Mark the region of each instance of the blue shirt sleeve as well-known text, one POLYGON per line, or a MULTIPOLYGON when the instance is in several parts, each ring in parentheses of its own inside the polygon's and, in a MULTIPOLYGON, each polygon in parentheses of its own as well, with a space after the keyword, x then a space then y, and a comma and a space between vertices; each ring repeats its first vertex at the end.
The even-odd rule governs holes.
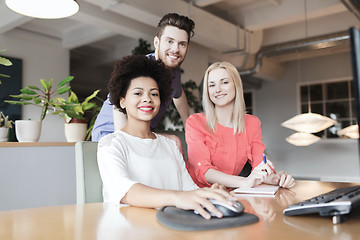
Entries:
POLYGON ((113 107, 110 102, 109 98, 109 94, 107 98, 104 102, 100 112, 98 115, 94 125, 94 127, 92 131, 92 141, 99 141, 101 137, 114 132, 113 111, 113 107))

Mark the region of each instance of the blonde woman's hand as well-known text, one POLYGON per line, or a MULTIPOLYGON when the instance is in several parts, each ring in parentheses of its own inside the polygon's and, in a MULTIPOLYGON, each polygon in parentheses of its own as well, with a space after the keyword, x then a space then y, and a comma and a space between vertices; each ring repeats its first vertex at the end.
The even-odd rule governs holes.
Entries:
POLYGON ((277 185, 284 188, 290 188, 294 186, 295 186, 295 180, 292 176, 287 173, 283 171, 281 171, 276 174, 272 174, 268 176, 264 182, 268 184, 277 185))
POLYGON ((243 182, 240 187, 253 187, 258 185, 265 181, 268 175, 268 173, 265 169, 269 168, 269 172, 271 168, 262 162, 256 167, 253 170, 249 176, 243 180, 243 182))
POLYGON ((281 187, 286 188, 290 188, 295 186, 295 180, 292 176, 287 173, 283 171, 280 171, 280 172, 276 174, 279 179, 279 181, 278 185, 281 187))

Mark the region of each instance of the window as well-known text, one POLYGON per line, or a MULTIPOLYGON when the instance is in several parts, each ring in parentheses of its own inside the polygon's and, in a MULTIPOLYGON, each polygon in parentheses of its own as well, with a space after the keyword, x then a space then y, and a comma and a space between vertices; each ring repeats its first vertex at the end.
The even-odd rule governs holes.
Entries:
POLYGON ((300 84, 300 105, 301 113, 307 113, 309 110, 309 100, 311 104, 311 112, 320 114, 329 117, 338 121, 337 124, 314 135, 324 138, 338 138, 337 131, 338 131, 357 122, 355 100, 353 96, 353 80, 343 80, 341 81, 336 81, 308 84, 300 84))

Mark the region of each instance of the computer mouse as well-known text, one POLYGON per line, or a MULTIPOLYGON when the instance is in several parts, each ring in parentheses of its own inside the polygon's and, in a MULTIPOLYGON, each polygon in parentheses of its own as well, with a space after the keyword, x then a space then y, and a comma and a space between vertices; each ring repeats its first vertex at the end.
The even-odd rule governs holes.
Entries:
MULTIPOLYGON (((209 199, 209 200, 223 215, 223 217, 233 217, 238 216, 242 214, 244 210, 244 206, 242 203, 238 201, 234 201, 232 206, 226 204, 222 202, 218 201, 214 199, 209 199)), ((205 210, 209 212, 212 217, 217 217, 206 209, 205 210)), ((199 214, 195 209, 194 213, 199 214)))

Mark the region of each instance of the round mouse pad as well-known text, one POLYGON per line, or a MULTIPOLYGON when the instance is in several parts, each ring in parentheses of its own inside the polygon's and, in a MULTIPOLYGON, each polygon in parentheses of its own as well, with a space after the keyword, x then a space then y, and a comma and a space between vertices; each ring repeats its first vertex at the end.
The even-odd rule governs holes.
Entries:
POLYGON ((156 214, 158 221, 162 224, 170 228, 177 230, 185 230, 189 231, 200 230, 206 230, 226 228, 235 227, 249 224, 257 222, 259 220, 257 216, 249 213, 244 213, 240 215, 235 217, 213 218, 209 220, 204 219, 203 217, 199 215, 194 213, 193 210, 183 210, 175 207, 169 206, 171 207, 164 207, 158 210, 156 214))

